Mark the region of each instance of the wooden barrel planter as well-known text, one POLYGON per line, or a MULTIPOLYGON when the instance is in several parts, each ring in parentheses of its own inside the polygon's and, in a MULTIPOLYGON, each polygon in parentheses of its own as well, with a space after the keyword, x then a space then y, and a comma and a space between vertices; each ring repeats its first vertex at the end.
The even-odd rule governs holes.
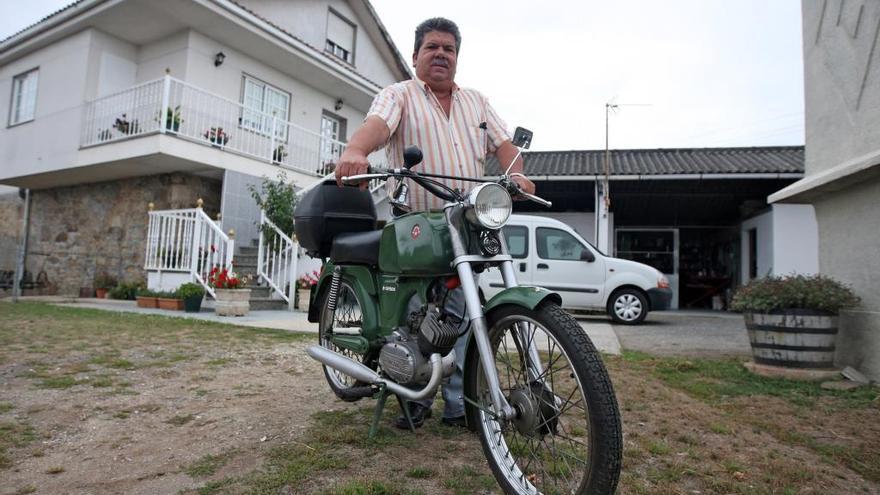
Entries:
POLYGON ((792 368, 809 369, 829 369, 834 367, 835 343, 838 330, 838 317, 830 313, 815 310, 791 309, 768 314, 754 313, 744 313, 745 323, 749 336, 754 361, 759 364, 792 368))

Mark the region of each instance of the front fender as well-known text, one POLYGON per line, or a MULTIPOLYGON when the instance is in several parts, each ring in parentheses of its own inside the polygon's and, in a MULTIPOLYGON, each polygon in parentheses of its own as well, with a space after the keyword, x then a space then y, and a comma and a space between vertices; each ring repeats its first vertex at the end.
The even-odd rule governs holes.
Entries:
POLYGON ((561 304, 561 296, 542 287, 528 286, 518 286, 505 289, 494 296, 484 305, 484 314, 489 314, 494 308, 506 304, 512 304, 524 307, 528 309, 533 310, 545 300, 549 299, 557 304, 561 304))

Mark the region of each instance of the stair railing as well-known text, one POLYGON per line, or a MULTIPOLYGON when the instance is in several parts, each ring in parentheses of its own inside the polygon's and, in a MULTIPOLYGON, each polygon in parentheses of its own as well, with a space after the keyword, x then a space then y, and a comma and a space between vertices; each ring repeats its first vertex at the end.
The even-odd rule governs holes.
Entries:
POLYGON ((213 267, 231 270, 234 251, 233 231, 229 235, 199 207, 192 209, 164 210, 150 211, 149 218, 145 265, 146 270, 182 272, 188 272, 193 280, 203 286, 209 295, 216 297, 213 289, 209 284, 210 272, 213 267))
POLYGON ((266 216, 265 211, 261 211, 257 265, 257 275, 270 286, 272 290, 288 303, 288 309, 294 309, 294 295, 296 280, 299 245, 283 232, 266 216))

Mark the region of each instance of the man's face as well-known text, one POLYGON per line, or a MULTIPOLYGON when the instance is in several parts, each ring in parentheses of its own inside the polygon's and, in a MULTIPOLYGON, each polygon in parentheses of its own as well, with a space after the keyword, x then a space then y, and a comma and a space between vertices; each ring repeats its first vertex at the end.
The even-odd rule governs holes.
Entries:
POLYGON ((452 34, 438 31, 430 31, 425 36, 419 51, 413 54, 413 60, 416 70, 416 74, 419 79, 427 83, 433 88, 447 90, 452 87, 456 71, 457 57, 455 39, 452 34))

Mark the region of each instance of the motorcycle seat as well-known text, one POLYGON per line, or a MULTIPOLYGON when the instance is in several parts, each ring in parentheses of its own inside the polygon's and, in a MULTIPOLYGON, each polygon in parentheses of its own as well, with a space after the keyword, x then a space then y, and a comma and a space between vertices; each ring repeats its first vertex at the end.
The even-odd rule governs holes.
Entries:
POLYGON ((380 240, 382 232, 381 230, 375 230, 364 232, 339 234, 333 240, 330 256, 331 261, 337 264, 345 264, 343 263, 355 264, 378 265, 380 240))

